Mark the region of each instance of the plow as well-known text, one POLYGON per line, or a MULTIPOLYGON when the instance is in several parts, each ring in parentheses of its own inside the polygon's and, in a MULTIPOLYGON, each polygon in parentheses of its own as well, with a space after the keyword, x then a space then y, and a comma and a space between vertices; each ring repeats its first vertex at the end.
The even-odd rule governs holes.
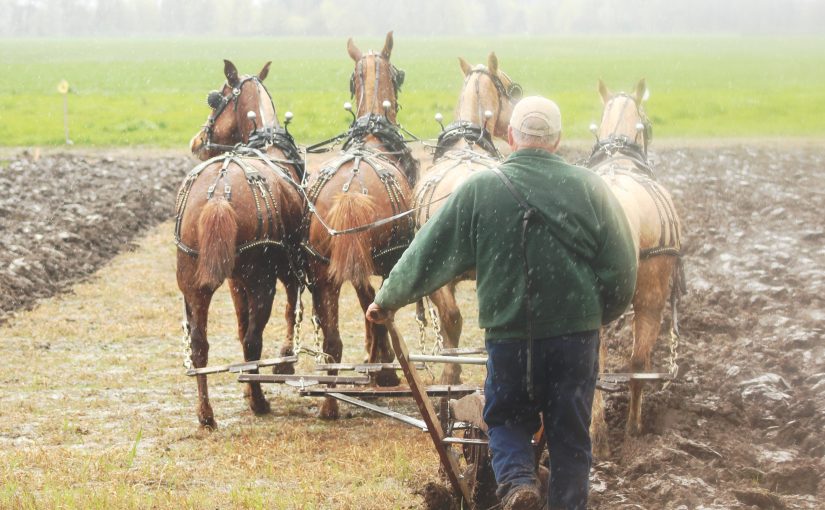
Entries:
MULTIPOLYGON (((499 503, 495 494, 496 483, 493 475, 488 448, 487 429, 482 413, 484 403, 483 388, 472 384, 426 384, 422 372, 430 371, 428 364, 486 365, 485 349, 442 349, 433 354, 412 352, 396 324, 391 320, 385 323, 397 361, 390 363, 316 363, 312 372, 285 374, 258 374, 259 369, 286 364, 293 365, 299 361, 299 355, 278 357, 199 368, 187 368, 186 375, 191 376, 227 373, 237 374, 237 383, 284 384, 294 388, 303 397, 327 397, 394 420, 429 435, 440 464, 440 474, 449 484, 449 497, 462 508, 481 510, 496 507, 499 503), (412 398, 418 411, 418 416, 403 413, 375 402, 379 399, 393 399, 412 398), (377 374, 387 370, 401 371, 406 381, 406 385, 380 386, 376 384, 377 374), (329 375, 330 371, 350 373, 354 375, 329 375)), ((601 373, 596 386, 604 392, 619 392, 631 381, 670 383, 675 376, 671 372, 639 372, 635 373, 601 373)), ((542 429, 533 438, 538 470, 544 445, 542 429)))

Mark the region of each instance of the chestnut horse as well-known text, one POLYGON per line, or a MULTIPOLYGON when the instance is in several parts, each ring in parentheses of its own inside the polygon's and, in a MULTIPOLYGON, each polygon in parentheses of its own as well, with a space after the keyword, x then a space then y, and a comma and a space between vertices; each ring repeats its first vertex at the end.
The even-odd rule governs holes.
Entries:
MULTIPOLYGON (((238 322, 238 334, 246 361, 259 360, 262 352, 262 333, 269 319, 278 278, 284 283, 287 293, 287 341, 291 341, 294 324, 294 305, 297 294, 299 275, 294 261, 299 245, 298 232, 305 204, 297 185, 303 172, 303 164, 291 136, 279 125, 272 100, 262 81, 266 78, 270 63, 266 64, 257 76, 239 76, 236 66, 225 60, 226 82, 222 89, 209 94, 208 103, 213 108, 206 124, 190 143, 191 152, 204 161, 190 172, 180 189, 176 203, 177 282, 185 300, 185 317, 191 349, 191 364, 197 369, 205 367, 208 361, 207 321, 209 307, 213 294, 224 281, 228 280, 238 322), (238 143, 247 143, 248 147, 232 152, 220 153, 238 143)), ((208 398, 207 375, 198 373, 198 418, 201 425, 208 428, 217 427, 208 398)), ((270 409, 258 383, 250 383, 244 390, 251 409, 256 414, 268 413, 270 409)))
MULTIPOLYGON (((596 135, 597 141, 587 165, 605 180, 621 205, 627 217, 637 250, 639 263, 633 305, 633 345, 629 369, 634 372, 651 371, 651 353, 659 335, 664 309, 669 299, 675 307, 675 299, 683 289, 680 258, 681 250, 681 224, 672 199, 667 190, 656 181, 647 158, 647 151, 651 136, 651 125, 642 107, 646 94, 645 80, 640 80, 633 95, 623 93, 611 94, 603 82, 599 81, 599 90, 604 106, 602 119, 596 135)), ((629 383, 631 392, 627 425, 627 434, 636 435, 642 431, 642 381, 634 380, 629 383)), ((606 428, 602 407, 604 398, 599 393, 594 401, 593 434, 594 450, 603 455, 608 451, 606 428)), ((606 342, 602 342, 600 361, 603 367, 606 354, 606 342)))
MULTIPOLYGON (((305 218, 304 233, 314 310, 323 334, 323 351, 333 362, 341 362, 343 347, 338 327, 338 304, 341 287, 347 281, 352 282, 363 310, 374 300, 375 291, 369 280, 372 275, 386 277, 413 237, 413 220, 409 214, 392 221, 375 224, 409 210, 410 181, 415 179, 418 167, 396 126, 397 95, 404 74, 390 63, 394 37, 389 32, 381 53, 363 52, 349 39, 346 49, 356 65, 350 81, 352 97, 357 100, 356 118, 347 134, 347 140, 339 156, 315 166, 308 174, 306 186, 308 199, 314 204, 314 211, 305 218)), ((365 343, 369 362, 393 362, 394 356, 385 327, 365 320, 365 343)), ((336 418, 338 411, 336 400, 327 397, 320 411, 321 418, 336 418)), ((398 377, 393 369, 379 373, 378 382, 383 385, 398 384, 398 377)), ((284 356, 292 353, 292 345, 281 351, 284 356)))
MULTIPOLYGON (((490 53, 487 65, 470 66, 463 58, 458 58, 464 77, 464 82, 454 114, 455 120, 445 128, 439 137, 433 160, 433 165, 424 172, 414 191, 414 204, 417 227, 423 226, 444 203, 443 198, 447 197, 475 172, 497 166, 501 161, 501 156, 494 144, 493 137, 507 140, 507 131, 514 104, 521 98, 521 87, 510 79, 499 67, 495 53, 490 53)), ((443 338, 444 347, 457 348, 461 333, 463 320, 455 297, 455 288, 460 281, 475 278, 472 270, 431 294, 429 298, 438 311, 439 331, 443 338)), ((445 384, 456 384, 460 382, 461 364, 446 364, 440 381, 445 384)), ((424 320, 423 303, 419 300, 418 307, 419 320, 424 320)))

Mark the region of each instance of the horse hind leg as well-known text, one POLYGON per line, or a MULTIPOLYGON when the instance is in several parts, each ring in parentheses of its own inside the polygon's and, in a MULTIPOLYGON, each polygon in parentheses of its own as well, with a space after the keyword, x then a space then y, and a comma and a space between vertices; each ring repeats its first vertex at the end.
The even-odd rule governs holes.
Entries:
MULTIPOLYGON (((340 286, 328 279, 319 278, 313 291, 313 305, 319 320, 324 339, 323 344, 323 350, 334 363, 341 362, 343 347, 338 327, 338 302, 340 295, 340 286)), ((336 419, 340 416, 337 402, 334 398, 326 397, 318 415, 323 419, 336 419)), ((337 375, 338 370, 330 370, 328 375, 337 375)))
MULTIPOLYGON (((287 274, 281 278, 285 288, 287 301, 285 309, 285 317, 287 328, 285 340, 281 346, 279 353, 280 357, 292 356, 295 354, 294 347, 294 342, 296 323, 296 318, 295 314, 297 307, 297 301, 299 297, 299 289, 300 285, 291 274, 287 274)), ((282 363, 273 366, 272 370, 274 374, 295 374, 294 363, 282 363)))
MULTIPOLYGON (((365 318, 366 342, 366 347, 368 355, 368 362, 375 363, 390 363, 394 360, 395 356, 394 352, 391 348, 387 329, 384 325, 373 323, 365 318)), ((355 288, 362 310, 365 312, 374 299, 376 294, 374 288, 370 285, 356 284, 355 288)), ((376 377, 376 383, 380 386, 396 386, 401 383, 395 369, 384 369, 379 371, 376 377)))
MULTIPOLYGON (((438 312, 438 318, 445 348, 457 348, 463 326, 463 319, 455 296, 456 284, 451 283, 435 291, 430 297, 438 312)), ((460 364, 449 363, 444 366, 441 378, 441 383, 450 385, 455 384, 460 384, 462 368, 460 364)))
MULTIPOLYGON (((193 290, 184 294, 186 312, 189 329, 189 337, 191 349, 191 360, 193 368, 204 368, 208 363, 209 344, 207 338, 207 328, 208 310, 213 293, 209 291, 193 290)), ((196 375, 198 394, 197 415, 201 427, 212 430, 218 427, 209 401, 207 375, 196 375)))
MULTIPOLYGON (((261 274, 253 280, 247 279, 243 282, 233 280, 230 285, 239 323, 239 339, 241 343, 245 361, 261 360, 263 331, 270 317, 275 288, 273 279, 261 274)), ((248 383, 244 390, 244 396, 248 400, 250 408, 256 416, 269 413, 271 409, 263 393, 260 383, 248 383)), ((259 373, 256 368, 249 373, 259 373)))
MULTIPOLYGON (((590 431, 593 455, 597 458, 602 459, 609 457, 610 453, 609 438, 608 429, 605 417, 604 398, 604 391, 596 389, 593 401, 590 431)), ((604 369, 607 353, 607 343, 604 337, 604 327, 600 333, 599 362, 599 374, 604 373, 604 369)))
MULTIPOLYGON (((634 313, 633 330, 633 349, 629 366, 632 372, 650 371, 652 352, 659 335, 664 308, 668 300, 670 289, 670 281, 676 259, 668 256, 656 256, 640 262, 637 277, 637 284, 633 302, 634 313)), ((631 381, 629 411, 626 430, 629 435, 638 435, 642 433, 642 419, 643 381, 631 381)))

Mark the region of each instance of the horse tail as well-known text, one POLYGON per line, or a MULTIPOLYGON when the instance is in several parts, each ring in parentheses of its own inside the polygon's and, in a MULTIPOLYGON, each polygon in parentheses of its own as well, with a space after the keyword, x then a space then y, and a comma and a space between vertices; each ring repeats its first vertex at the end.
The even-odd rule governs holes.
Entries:
POLYGON ((222 198, 208 202, 199 215, 197 229, 199 251, 198 265, 196 273, 196 280, 200 286, 216 289, 231 273, 235 266, 236 250, 236 241, 238 230, 237 216, 230 203, 222 198))
MULTIPOLYGON (((375 272, 370 243, 370 232, 366 230, 361 232, 332 236, 330 240, 330 255, 329 274, 335 283, 340 284, 346 281, 367 285, 369 277, 375 272)), ((332 229, 340 231, 368 224, 373 221, 376 210, 375 200, 371 196, 361 193, 339 193, 334 197, 333 202, 329 215, 329 223, 332 229)))

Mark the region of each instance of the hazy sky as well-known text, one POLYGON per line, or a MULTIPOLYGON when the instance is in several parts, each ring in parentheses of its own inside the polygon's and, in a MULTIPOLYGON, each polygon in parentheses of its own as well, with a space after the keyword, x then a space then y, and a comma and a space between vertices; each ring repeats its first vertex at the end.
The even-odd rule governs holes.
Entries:
POLYGON ((614 34, 709 34, 810 35, 823 33, 825 25, 825 0, 412 0, 40 0, 0 0, 0 37, 47 37, 193 35, 304 36, 381 35, 391 28, 404 35, 451 36, 614 34))

